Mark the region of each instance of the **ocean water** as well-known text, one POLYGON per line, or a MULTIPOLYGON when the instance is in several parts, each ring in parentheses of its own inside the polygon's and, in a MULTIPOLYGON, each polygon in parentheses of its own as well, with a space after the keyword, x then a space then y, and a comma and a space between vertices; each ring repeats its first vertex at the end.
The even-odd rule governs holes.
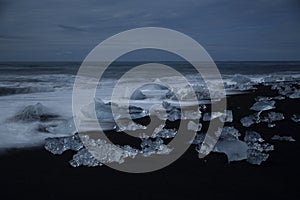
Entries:
MULTIPOLYGON (((0 149, 27 147, 41 145, 45 138, 61 136, 72 134, 68 129, 73 129, 71 123, 68 127, 68 122, 72 121, 72 93, 73 85, 80 63, 72 62, 41 62, 23 63, 19 62, 17 63, 1 63, 0 68, 0 149), (48 120, 44 121, 38 120, 22 121, 12 119, 30 105, 35 105, 40 102, 45 108, 49 108, 51 114, 60 116, 54 120, 48 120), (62 125, 67 123, 67 126, 62 125)), ((255 82, 261 82, 265 77, 272 76, 288 77, 291 76, 299 80, 300 74, 300 62, 216 62, 226 86, 232 84, 232 79, 239 74, 250 79, 255 82)), ((122 74, 133 67, 143 63, 123 62, 113 63, 111 69, 109 69, 101 80, 101 85, 97 91, 97 97, 105 101, 109 102, 113 88, 122 74)), ((203 84, 192 68, 185 63, 178 62, 163 63, 172 66, 186 76, 193 85, 203 84)), ((227 89, 227 95, 237 94, 242 91, 227 89)), ((176 78, 172 77, 165 77, 171 79, 176 83, 176 78)))

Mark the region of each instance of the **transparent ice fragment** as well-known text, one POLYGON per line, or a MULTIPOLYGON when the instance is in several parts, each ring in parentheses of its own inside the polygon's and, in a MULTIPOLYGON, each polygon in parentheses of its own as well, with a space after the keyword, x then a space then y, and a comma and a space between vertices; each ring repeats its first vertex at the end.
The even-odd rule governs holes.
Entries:
POLYGON ((249 143, 249 142, 253 143, 258 142, 262 142, 264 141, 260 134, 254 131, 248 131, 250 130, 246 131, 244 139, 245 142, 249 143))
POLYGON ((63 137, 49 138, 45 139, 45 149, 49 151, 54 154, 61 154, 65 151, 68 150, 72 150, 77 151, 83 148, 83 144, 78 134, 76 134, 72 136, 63 137))
POLYGON ((300 122, 300 114, 293 114, 293 116, 291 118, 292 121, 296 122, 300 122))
POLYGON ((44 131, 48 133, 58 134, 65 135, 70 135, 75 134, 76 130, 75 124, 73 118, 69 118, 71 119, 64 120, 58 123, 59 124, 55 124, 43 125, 43 127, 44 131))
POLYGON ((240 121, 244 127, 248 127, 252 125, 252 124, 259 123, 260 123, 260 112, 256 113, 253 114, 242 118, 240 121))
POLYGON ((168 154, 173 150, 167 147, 169 146, 163 144, 163 140, 159 138, 152 139, 150 138, 142 138, 141 149, 142 147, 142 152, 144 156, 149 156, 153 154, 168 154))
POLYGON ((214 119, 218 118, 221 120, 219 121, 226 122, 232 122, 233 120, 233 115, 231 110, 226 110, 225 113, 221 112, 215 112, 209 113, 205 113, 203 117, 203 121, 210 121, 214 119))
POLYGON ((192 142, 191 140, 191 144, 200 144, 204 141, 205 137, 205 134, 203 133, 199 133, 197 134, 196 134, 195 138, 194 138, 192 142))
POLYGON ((239 140, 239 136, 241 135, 238 130, 233 127, 229 126, 224 126, 226 127, 223 127, 220 137, 220 139, 227 140, 239 140))
POLYGON ((69 161, 70 165, 73 167, 85 166, 90 167, 102 166, 102 162, 101 164, 97 159, 96 160, 93 156, 88 150, 84 148, 84 149, 79 150, 74 156, 73 154, 73 159, 69 161))
POLYGON ((196 131, 197 132, 201 131, 202 127, 202 124, 200 123, 196 123, 192 121, 189 121, 187 127, 188 130, 192 131, 196 131))
POLYGON ((247 159, 247 155, 248 147, 246 143, 242 141, 238 140, 219 140, 213 150, 213 152, 225 153, 228 159, 228 162, 237 161, 247 159))
POLYGON ((165 125, 161 125, 154 130, 152 138, 158 137, 161 138, 171 138, 175 137, 175 136, 177 132, 177 130, 175 129, 167 129, 163 128, 164 126, 165 125))
POLYGON ((115 162, 120 164, 124 162, 126 157, 132 156, 132 154, 130 154, 126 151, 120 147, 109 143, 104 140, 100 139, 95 139, 89 138, 88 134, 83 136, 81 136, 81 138, 85 146, 89 151, 99 162, 104 163, 110 163, 115 162))
POLYGON ((255 103, 250 109, 256 111, 262 111, 274 109, 275 108, 274 104, 275 106, 275 101, 259 101, 255 103))
POLYGON ((290 136, 283 136, 275 135, 270 139, 274 140, 283 141, 287 141, 292 142, 297 141, 290 136))

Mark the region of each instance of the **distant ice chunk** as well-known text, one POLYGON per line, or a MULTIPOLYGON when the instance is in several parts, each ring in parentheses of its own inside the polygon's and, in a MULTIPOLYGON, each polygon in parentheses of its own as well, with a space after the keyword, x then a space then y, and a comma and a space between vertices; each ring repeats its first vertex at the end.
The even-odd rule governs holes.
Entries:
POLYGON ((296 122, 300 122, 300 114, 293 114, 293 116, 291 118, 292 121, 296 122))
POLYGON ((290 136, 283 136, 275 135, 271 138, 273 140, 284 141, 294 142, 297 141, 290 136))
POLYGON ((64 137, 48 138, 45 139, 45 149, 49 151, 54 154, 61 154, 65 151, 70 150, 78 151, 83 148, 83 144, 78 134, 74 134, 76 135, 64 137))
POLYGON ((239 89, 237 90, 243 91, 253 89, 257 89, 254 86, 254 84, 251 79, 243 75, 238 74, 234 75, 234 76, 231 81, 235 82, 236 84, 235 83, 234 89, 239 89))
POLYGON ((59 116, 51 112, 49 108, 46 107, 40 103, 38 103, 34 105, 30 105, 26 107, 22 110, 18 112, 15 116, 10 119, 13 121, 31 122, 36 121, 48 121, 55 118, 59 117, 59 116))
POLYGON ((255 103, 250 109, 256 111, 262 111, 274 109, 275 108, 274 104, 275 106, 275 101, 259 101, 255 103))

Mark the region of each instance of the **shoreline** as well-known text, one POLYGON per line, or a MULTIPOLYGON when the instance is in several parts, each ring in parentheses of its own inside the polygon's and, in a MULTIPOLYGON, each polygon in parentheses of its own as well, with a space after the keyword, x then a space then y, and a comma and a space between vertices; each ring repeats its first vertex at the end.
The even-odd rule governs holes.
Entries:
POLYGON ((299 146, 300 136, 298 132, 300 124, 291 121, 289 116, 295 113, 300 113, 299 100, 295 99, 288 99, 276 101, 274 112, 285 112, 285 119, 276 123, 275 128, 268 128, 266 123, 255 124, 248 128, 243 127, 239 121, 241 117, 248 115, 253 112, 248 109, 254 104, 254 98, 258 96, 275 96, 276 91, 272 91, 266 87, 260 87, 252 93, 237 95, 228 98, 228 110, 233 110, 234 114, 233 122, 227 124, 238 129, 243 135, 244 131, 249 129, 259 132, 266 141, 274 145, 275 150, 271 152, 267 161, 258 166, 249 164, 245 161, 240 161, 228 163, 225 154, 213 153, 200 160, 193 144, 181 158, 165 168, 154 172, 143 174, 130 174, 116 171, 105 166, 92 168, 85 167, 73 168, 67 162, 72 159, 73 151, 68 151, 59 156, 53 155, 41 147, 21 149, 12 149, 0 154, 1 183, 2 195, 9 198, 24 197, 28 195, 44 199, 60 199, 93 197, 102 198, 162 199, 179 198, 238 198, 249 199, 265 197, 270 198, 285 198, 294 197, 299 194, 297 185, 292 183, 298 179, 300 164, 297 158, 300 151, 299 146), (297 142, 285 142, 269 140, 274 134, 292 136, 297 142))

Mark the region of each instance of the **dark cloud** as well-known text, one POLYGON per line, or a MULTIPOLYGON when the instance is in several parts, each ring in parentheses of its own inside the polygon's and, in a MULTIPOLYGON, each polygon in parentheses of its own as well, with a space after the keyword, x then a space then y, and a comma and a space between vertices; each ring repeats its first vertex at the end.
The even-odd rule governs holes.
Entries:
POLYGON ((115 1, 103 0, 63 0, 20 0, 16 1, 0 0, 0 22, 1 26, 0 33, 0 60, 19 60, 28 59, 37 60, 41 58, 37 56, 43 54, 47 60, 55 59, 59 52, 73 52, 68 59, 81 59, 95 46, 106 38, 123 31, 133 28, 149 26, 165 27, 180 31, 192 37, 205 47, 215 60, 260 60, 264 59, 279 60, 291 60, 300 59, 300 33, 300 5, 298 0, 260 0, 246 1, 224 0, 161 0, 141 1, 137 0, 127 1, 119 0, 115 1))

